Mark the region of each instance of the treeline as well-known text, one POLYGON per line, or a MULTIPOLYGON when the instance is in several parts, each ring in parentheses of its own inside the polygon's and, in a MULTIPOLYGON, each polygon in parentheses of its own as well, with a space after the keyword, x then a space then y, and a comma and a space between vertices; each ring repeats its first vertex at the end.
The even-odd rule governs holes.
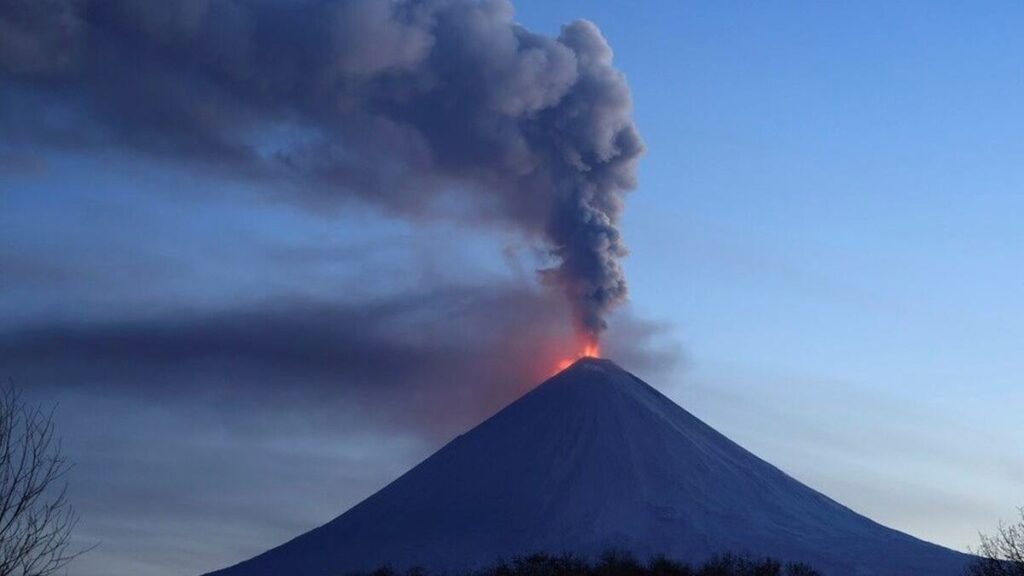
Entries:
MULTIPOLYGON (((631 555, 620 553, 608 553, 599 562, 591 563, 571 555, 535 554, 500 562, 488 568, 474 572, 465 576, 823 576, 820 572, 803 563, 783 563, 770 558, 758 559, 729 554, 717 556, 702 565, 696 566, 663 558, 657 558, 647 563, 641 562, 631 555)), ((373 572, 368 576, 435 576, 427 571, 417 568, 400 573, 386 567, 373 572)))

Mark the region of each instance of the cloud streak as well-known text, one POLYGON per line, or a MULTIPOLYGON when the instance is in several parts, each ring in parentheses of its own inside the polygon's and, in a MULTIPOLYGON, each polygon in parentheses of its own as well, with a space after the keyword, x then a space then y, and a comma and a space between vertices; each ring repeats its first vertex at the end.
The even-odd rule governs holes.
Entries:
MULTIPOLYGON (((424 293, 399 295, 368 302, 348 303, 287 300, 268 302, 239 309, 202 312, 181 311, 154 316, 85 322, 54 321, 0 332, 0 365, 9 376, 36 387, 72 391, 108 390, 153 402, 202 401, 234 411, 243 406, 248 413, 290 410, 313 418, 372 407, 376 425, 395 426, 414 433, 443 438, 479 421, 549 375, 560 359, 571 354, 565 327, 557 318, 558 302, 546 294, 512 284, 464 288, 443 287, 424 293)), ((673 356, 648 347, 659 334, 648 325, 623 315, 628 340, 608 343, 637 370, 659 370, 671 364, 673 356)))

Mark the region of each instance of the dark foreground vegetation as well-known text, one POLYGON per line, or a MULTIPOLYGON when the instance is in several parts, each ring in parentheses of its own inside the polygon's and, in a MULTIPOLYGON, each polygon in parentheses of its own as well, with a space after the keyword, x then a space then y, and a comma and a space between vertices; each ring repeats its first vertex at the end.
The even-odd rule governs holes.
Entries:
POLYGON ((78 520, 78 516, 67 500, 64 478, 71 467, 61 451, 60 439, 55 430, 52 412, 26 402, 20 390, 9 384, 0 388, 0 576, 50 576, 63 572, 67 564, 83 552, 70 550, 71 534, 78 520))
MULTIPOLYGON (((720 555, 698 567, 662 558, 655 559, 648 563, 642 563, 629 554, 609 553, 596 563, 591 563, 570 555, 557 556, 544 554, 536 554, 500 562, 489 568, 473 572, 468 576, 823 576, 806 564, 796 563, 785 564, 772 559, 755 559, 734 555, 720 555)), ((434 576, 421 569, 414 569, 399 573, 386 567, 373 572, 368 576, 434 576)))
POLYGON ((978 557, 967 571, 967 576, 1024 576, 1024 507, 1018 509, 1019 516, 1016 521, 1008 524, 1001 523, 995 533, 991 535, 981 535, 981 544, 978 549, 971 551, 978 557))

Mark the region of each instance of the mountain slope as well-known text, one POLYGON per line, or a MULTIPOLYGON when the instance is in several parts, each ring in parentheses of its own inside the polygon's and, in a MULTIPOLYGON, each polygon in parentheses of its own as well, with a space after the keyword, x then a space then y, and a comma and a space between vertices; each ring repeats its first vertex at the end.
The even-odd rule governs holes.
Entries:
POLYGON ((582 359, 448 445, 398 479, 332 521, 264 554, 213 574, 220 576, 330 576, 387 565, 400 569, 418 565, 433 570, 457 571, 489 564, 498 558, 539 551, 568 552, 593 557, 610 548, 629 550, 643 558, 659 554, 686 561, 700 561, 718 552, 740 552, 808 562, 829 574, 952 576, 961 572, 967 556, 891 530, 857 514, 795 480, 735 444, 632 375, 607 360, 582 359))

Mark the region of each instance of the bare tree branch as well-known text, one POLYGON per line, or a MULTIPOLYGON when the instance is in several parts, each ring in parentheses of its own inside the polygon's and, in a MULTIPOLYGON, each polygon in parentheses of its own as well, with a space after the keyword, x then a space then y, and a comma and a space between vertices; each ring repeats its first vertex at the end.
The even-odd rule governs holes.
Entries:
POLYGON ((0 576, 46 576, 56 573, 84 551, 73 552, 69 547, 71 534, 79 518, 67 498, 67 488, 64 478, 71 466, 62 453, 61 443, 55 432, 53 414, 25 402, 19 389, 10 384, 0 390, 0 576))
POLYGON ((968 569, 967 576, 1024 576, 1024 507, 1018 509, 1019 517, 1018 521, 1013 524, 1000 523, 995 534, 991 535, 980 535, 981 544, 977 550, 971 550, 979 557, 968 569))

